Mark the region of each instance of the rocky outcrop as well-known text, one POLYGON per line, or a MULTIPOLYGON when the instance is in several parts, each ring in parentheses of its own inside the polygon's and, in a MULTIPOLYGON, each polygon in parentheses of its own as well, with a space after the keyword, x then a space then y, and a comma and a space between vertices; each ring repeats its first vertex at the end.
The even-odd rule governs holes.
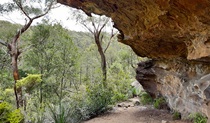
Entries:
POLYGON ((210 117, 210 73, 210 68, 209 63, 198 62, 194 61, 187 61, 183 62, 183 60, 177 59, 175 60, 167 60, 155 61, 153 60, 140 63, 138 65, 136 78, 142 85, 153 97, 157 97, 161 95, 166 98, 170 108, 171 106, 173 109, 182 113, 184 118, 193 112, 200 112, 210 117))
POLYGON ((162 95, 168 98, 169 106, 174 109, 179 111, 184 115, 193 112, 201 112, 205 114, 210 118, 209 107, 210 89, 209 84, 210 68, 208 64, 210 64, 210 1, 208 0, 56 0, 59 2, 66 5, 83 10, 87 14, 93 13, 101 15, 105 15, 112 18, 116 28, 120 31, 120 35, 118 37, 119 41, 130 46, 137 55, 141 56, 145 56, 154 60, 152 62, 140 63, 137 72, 137 78, 146 90, 153 96, 162 95))

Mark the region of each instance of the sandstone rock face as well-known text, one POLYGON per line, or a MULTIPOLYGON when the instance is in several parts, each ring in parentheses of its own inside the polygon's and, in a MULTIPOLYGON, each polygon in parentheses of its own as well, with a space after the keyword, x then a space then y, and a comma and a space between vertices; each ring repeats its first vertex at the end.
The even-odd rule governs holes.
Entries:
POLYGON ((210 41, 210 0, 56 0, 60 3, 83 10, 87 14, 93 13, 101 15, 105 15, 112 18, 116 28, 120 31, 120 35, 118 37, 119 41, 130 46, 137 55, 151 58, 154 61, 139 64, 137 71, 137 78, 143 86, 145 90, 154 96, 162 95, 168 98, 169 106, 174 109, 180 111, 184 116, 191 112, 201 112, 205 114, 210 118, 210 105, 209 107, 210 89, 209 83, 210 77, 210 65, 210 41))
POLYGON ((141 83, 145 90, 150 93, 153 97, 157 97, 161 95, 166 97, 169 107, 177 111, 181 112, 183 117, 187 117, 191 113, 196 112, 200 112, 210 117, 210 76, 209 71, 210 73, 210 68, 209 63, 198 62, 192 61, 187 61, 183 62, 183 60, 177 59, 175 60, 164 60, 149 61, 143 62, 138 64, 137 73, 136 79, 141 83))

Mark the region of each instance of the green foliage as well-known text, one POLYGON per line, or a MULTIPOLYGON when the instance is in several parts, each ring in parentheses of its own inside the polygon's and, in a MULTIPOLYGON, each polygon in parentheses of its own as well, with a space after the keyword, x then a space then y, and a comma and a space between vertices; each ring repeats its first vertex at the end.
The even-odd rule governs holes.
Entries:
POLYGON ((143 92, 142 90, 141 92, 141 89, 137 87, 130 86, 128 90, 128 97, 131 98, 136 96, 140 97, 143 92))
POLYGON ((0 4, 0 13, 4 14, 15 11, 16 10, 20 9, 19 5, 20 7, 21 5, 21 10, 22 8, 24 12, 28 14, 26 15, 39 15, 45 12, 49 9, 51 5, 55 0, 47 0, 39 1, 41 0, 35 1, 29 1, 33 3, 32 4, 30 3, 26 0, 13 0, 12 2, 8 2, 3 4, 0 4), (37 6, 37 4, 46 4, 43 6, 37 6))
POLYGON ((4 89, 4 90, 0 88, 0 93, 1 91, 0 96, 0 102, 3 101, 10 103, 12 103, 14 100, 13 95, 14 97, 14 89, 8 88, 4 89))
POLYGON ((139 96, 141 94, 141 90, 138 88, 133 87, 132 90, 132 95, 139 96))
POLYGON ((181 115, 178 111, 174 111, 176 112, 173 112, 173 120, 180 120, 181 119, 181 115))
POLYGON ((20 81, 19 79, 16 84, 17 88, 24 87, 26 90, 28 92, 32 90, 34 89, 32 88, 35 88, 39 83, 40 85, 41 80, 42 82, 41 75, 39 74, 28 74, 28 76, 24 78, 23 77, 20 81))
POLYGON ((7 89, 9 88, 5 89, 5 94, 8 95, 13 95, 14 93, 14 89, 7 89))
MULTIPOLYGON (((1 77, 0 82, 0 89, 1 87, 3 91, 4 90, 7 88, 12 88, 13 87, 13 83, 10 82, 13 81, 11 73, 9 71, 9 67, 5 67, 7 68, 2 68, 4 69, 0 70, 0 79, 1 77)), ((0 95, 2 94, 1 92, 0 95)))
POLYGON ((155 99, 153 106, 157 109, 160 109, 162 105, 164 105, 166 102, 164 98, 162 97, 160 98, 155 99))
POLYGON ((16 9, 18 7, 14 7, 16 6, 12 3, 7 3, 3 4, 0 4, 0 13, 5 13, 10 12, 16 9))
MULTIPOLYGON (((130 86, 130 82, 132 82, 135 72, 131 66, 131 62, 135 62, 136 58, 130 55, 132 51, 125 46, 115 41, 111 43, 109 48, 106 53, 107 59, 107 87, 105 88, 101 83, 100 57, 99 57, 96 46, 93 42, 94 41, 90 34, 85 32, 70 32, 62 27, 60 24, 50 24, 45 21, 43 23, 33 27, 26 33, 22 36, 20 40, 25 40, 19 44, 21 50, 26 47, 31 46, 29 50, 27 50, 21 54, 21 65, 19 70, 21 78, 17 83, 17 87, 22 87, 24 97, 27 103, 25 112, 24 121, 37 123, 38 122, 53 121, 60 123, 77 123, 81 121, 98 115, 109 109, 108 105, 127 99, 130 86), (26 73, 30 73, 27 77, 26 73)), ((10 99, 15 97, 10 95, 14 90, 10 90, 13 86, 9 67, 6 66, 0 63, 0 66, 5 66, 0 72, 0 84, 0 100, 8 101, 13 106, 15 106, 15 101, 10 99)), ((8 122, 8 116, 16 121, 21 120, 20 112, 9 109, 8 112, 5 123, 8 122)), ((5 30, 7 34, 0 33, 0 38, 11 40, 8 38, 14 34, 8 34, 13 32, 6 31, 6 25, 4 29, 0 27, 0 32, 5 30)), ((109 41, 109 33, 104 33, 104 48, 109 41)), ((4 50, 0 50, 0 59, 2 62, 4 54, 5 56, 4 50)), ((8 29, 11 28, 17 30, 15 26, 9 25, 8 29)), ((138 94, 138 89, 132 92, 138 94)), ((0 25, 3 27, 7 23, 0 25)), ((11 62, 4 62, 8 64, 11 62)))
POLYGON ((20 78, 23 79, 21 78, 27 77, 27 72, 21 69, 18 70, 20 78))
POLYGON ((193 120, 193 123, 207 123, 207 119, 208 121, 207 117, 206 117, 199 113, 194 113, 196 114, 191 114, 190 113, 189 118, 193 120))
POLYGON ((108 89, 103 87, 102 84, 97 84, 99 85, 93 85, 95 86, 89 85, 88 85, 86 89, 87 95, 87 103, 86 101, 88 109, 87 112, 88 110, 88 116, 91 117, 96 116, 102 113, 107 110, 107 106, 110 104, 112 95, 111 91, 108 89))
POLYGON ((70 109, 68 108, 60 107, 58 110, 57 107, 56 106, 52 106, 48 105, 49 108, 52 115, 52 117, 55 123, 71 123, 71 122, 67 120, 69 120, 69 116, 72 115, 70 113, 70 109), (59 112, 57 112, 55 111, 59 110, 59 112))
POLYGON ((24 119, 24 117, 20 110, 21 109, 17 109, 13 111, 13 109, 12 105, 7 102, 3 102, 1 103, 0 104, 0 123, 22 123, 24 119))
POLYGON ((150 104, 154 101, 153 100, 152 98, 148 93, 144 92, 143 92, 140 97, 140 101, 143 105, 150 104))
POLYGON ((0 103, 0 123, 7 123, 8 121, 8 116, 12 108, 12 107, 9 103, 5 102, 1 102, 3 103, 0 103))
POLYGON ((123 64, 115 62, 111 65, 111 66, 108 72, 108 74, 110 77, 108 80, 109 86, 113 91, 112 104, 116 103, 117 102, 126 100, 129 96, 130 82, 133 81, 131 78, 132 75, 123 67, 123 64))
POLYGON ((8 121, 11 123, 23 123, 24 119, 24 115, 22 114, 20 109, 17 109, 13 111, 8 115, 8 121))
POLYGON ((56 105, 52 104, 49 104, 49 108, 50 110, 51 116, 55 123, 77 123, 81 121, 81 120, 85 120, 96 116, 104 112, 109 109, 108 106, 109 105, 111 100, 112 94, 109 89, 106 89, 100 84, 95 83, 94 85, 90 84, 88 85, 77 93, 77 95, 73 95, 73 97, 66 103, 63 98, 60 104, 56 105))
POLYGON ((0 21, 0 28, 1 26, 0 31, 1 32, 3 33, 0 33, 0 39, 5 40, 3 41, 8 41, 12 40, 13 36, 15 35, 17 30, 21 27, 21 25, 15 24, 9 23, 11 22, 4 21, 0 21))
POLYGON ((112 103, 113 104, 117 102, 124 101, 128 99, 128 96, 119 92, 114 92, 112 99, 111 97, 112 103))

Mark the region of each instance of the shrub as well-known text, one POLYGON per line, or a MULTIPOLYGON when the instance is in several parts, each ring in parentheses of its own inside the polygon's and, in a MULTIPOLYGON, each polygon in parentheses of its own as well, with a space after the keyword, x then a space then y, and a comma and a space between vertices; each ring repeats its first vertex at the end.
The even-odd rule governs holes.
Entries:
POLYGON ((110 90, 105 88, 99 84, 100 85, 88 86, 86 90, 87 94, 87 102, 85 102, 89 105, 87 106, 88 108, 89 116, 92 117, 96 116, 102 113, 107 110, 107 106, 110 104, 111 100, 112 94, 110 90))
POLYGON ((166 102, 164 98, 163 97, 155 99, 155 101, 153 105, 156 109, 161 109, 165 104, 166 106, 166 102))
POLYGON ((8 121, 11 123, 23 123, 24 119, 24 117, 20 110, 21 109, 17 109, 13 111, 8 115, 8 121))
POLYGON ((40 82, 41 84, 42 78, 41 80, 41 75, 39 74, 28 74, 28 76, 24 78, 23 77, 20 81, 19 79, 16 84, 17 88, 22 87, 24 87, 27 93, 28 92, 29 92, 35 88, 39 85, 40 82))
MULTIPOLYGON (((50 120, 54 120, 55 123, 77 123, 94 117, 110 109, 109 104, 111 103, 113 95, 113 91, 112 88, 105 87, 100 83, 94 82, 96 83, 87 83, 87 85, 80 88, 77 93, 71 95, 69 99, 65 97, 66 98, 62 98, 60 102, 54 104, 50 102, 48 105, 47 111, 48 111, 50 116, 49 117, 50 120)), ((120 95, 116 96, 116 100, 124 97, 123 95, 119 94, 120 95)))
POLYGON ((114 104, 117 102, 122 101, 124 101, 128 99, 128 96, 124 94, 117 92, 116 91, 111 99, 111 103, 114 104))
POLYGON ((132 93, 133 97, 135 96, 139 96, 141 92, 142 91, 138 88, 133 87, 132 89, 132 93))
POLYGON ((12 112, 12 107, 9 103, 5 102, 1 103, 0 104, 0 123, 22 123, 24 119, 24 117, 20 110, 21 109, 17 109, 13 111, 12 112))
POLYGON ((178 111, 174 111, 173 114, 173 120, 180 120, 181 119, 181 115, 178 111))
POLYGON ((69 118, 70 114, 70 110, 68 106, 67 105, 65 109, 64 106, 59 105, 61 106, 55 106, 52 104, 53 105, 48 105, 48 106, 50 110, 51 115, 52 113, 52 119, 53 119, 55 123, 73 123, 71 122, 70 122, 69 118))
POLYGON ((207 123, 207 117, 206 117, 199 113, 194 113, 196 114, 190 114, 189 118, 190 117, 191 120, 192 118, 193 122, 194 123, 207 123))
POLYGON ((154 101, 153 100, 152 98, 148 93, 144 92, 145 93, 142 93, 140 97, 140 101, 143 105, 150 104, 154 101))
POLYGON ((11 106, 10 104, 6 102, 2 102, 1 104, 0 102, 0 123, 7 123, 8 121, 8 116, 10 112, 12 107, 11 106))

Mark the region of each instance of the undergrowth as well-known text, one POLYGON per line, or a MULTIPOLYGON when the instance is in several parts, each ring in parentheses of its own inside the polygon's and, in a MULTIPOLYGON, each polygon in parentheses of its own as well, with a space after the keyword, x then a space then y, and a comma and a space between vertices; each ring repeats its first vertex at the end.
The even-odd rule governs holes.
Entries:
POLYGON ((166 104, 166 100, 162 97, 160 98, 155 99, 153 106, 157 109, 161 109, 162 106, 166 104))
POLYGON ((143 92, 140 97, 140 102, 144 105, 148 104, 152 104, 153 100, 152 98, 148 93, 144 92, 143 92))
POLYGON ((173 114, 172 118, 174 119, 172 120, 180 120, 181 119, 181 115, 178 111, 174 111, 173 114))
POLYGON ((193 123, 207 123, 207 117, 206 117, 199 113, 194 113, 196 114, 191 114, 190 113, 189 118, 193 120, 193 123))

